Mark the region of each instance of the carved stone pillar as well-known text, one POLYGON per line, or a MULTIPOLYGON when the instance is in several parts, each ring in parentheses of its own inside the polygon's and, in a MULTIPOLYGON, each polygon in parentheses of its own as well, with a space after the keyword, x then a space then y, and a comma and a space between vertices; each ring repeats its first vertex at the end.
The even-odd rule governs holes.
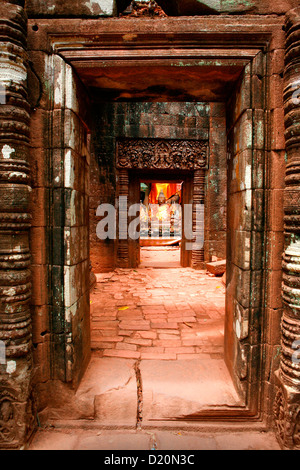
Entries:
MULTIPOLYGON (((203 220, 203 225, 199 223, 199 218, 201 221, 201 217, 197 216, 197 211, 201 204, 204 209, 205 183, 205 169, 195 170, 194 175, 193 202, 193 231, 196 236, 194 242, 195 243, 202 238, 204 239, 204 217, 203 220), (198 223, 196 222, 198 217, 198 223)), ((204 263, 204 244, 202 247, 200 246, 192 251, 192 267, 195 269, 203 269, 204 263)))
POLYGON ((283 256, 283 274, 282 293, 284 309, 281 326, 281 345, 282 349, 280 367, 276 374, 277 382, 277 392, 274 407, 275 422, 278 436, 283 446, 290 448, 300 448, 300 123, 300 7, 289 12, 286 17, 285 87, 284 92, 285 126, 286 148, 288 160, 287 164, 284 214, 285 230, 285 252, 283 256))
POLYGON ((12 2, 3 0, 0 6, 0 206, 0 340, 6 356, 0 365, 0 448, 21 448, 34 425, 31 386, 32 363, 31 348, 31 319, 30 308, 31 288, 29 234, 30 223, 29 204, 30 192, 29 137, 29 126, 30 118, 27 94, 26 44, 27 28, 26 17, 22 6, 25 2, 15 0, 12 2))
POLYGON ((129 264, 129 250, 127 233, 128 229, 128 225, 127 223, 128 219, 127 204, 124 199, 121 199, 126 197, 128 202, 129 186, 129 175, 127 169, 119 169, 119 194, 118 219, 118 228, 119 226, 118 235, 117 265, 121 268, 128 268, 129 264), (123 223, 120 228, 120 223, 123 219, 123 223))

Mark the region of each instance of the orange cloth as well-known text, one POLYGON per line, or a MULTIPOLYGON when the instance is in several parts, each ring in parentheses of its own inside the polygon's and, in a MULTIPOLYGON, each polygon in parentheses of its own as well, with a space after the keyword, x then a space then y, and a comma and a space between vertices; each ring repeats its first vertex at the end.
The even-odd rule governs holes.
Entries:
POLYGON ((149 198, 149 203, 152 204, 156 204, 161 190, 163 190, 164 194, 166 198, 167 199, 176 194, 177 191, 179 191, 181 197, 181 186, 180 184, 172 183, 154 183, 156 184, 152 184, 151 193, 150 191, 149 198))

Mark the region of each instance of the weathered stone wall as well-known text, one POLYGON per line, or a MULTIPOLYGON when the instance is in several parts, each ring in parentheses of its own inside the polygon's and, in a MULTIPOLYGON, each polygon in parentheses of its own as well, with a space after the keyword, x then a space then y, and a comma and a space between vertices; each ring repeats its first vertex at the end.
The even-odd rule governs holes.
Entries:
POLYGON ((206 175, 205 218, 205 240, 204 244, 205 252, 205 261, 208 262, 212 260, 212 256, 225 259, 226 255, 227 205, 227 143, 226 120, 226 107, 225 103, 216 103, 210 102, 209 145, 209 167, 206 175))
POLYGON ((50 112, 50 105, 51 97, 45 86, 51 75, 48 62, 48 56, 40 51, 29 51, 29 57, 34 65, 29 71, 28 80, 30 93, 31 115, 31 136, 30 143, 32 182, 31 205, 32 218, 30 236, 33 286, 32 305, 33 339, 33 351, 35 366, 34 383, 36 387, 39 404, 43 403, 43 396, 40 392, 41 384, 46 384, 51 378, 51 344, 51 292, 49 288, 51 284, 51 232, 50 228, 51 186, 51 172, 49 150, 49 128, 48 119, 50 112))
MULTIPOLYGON (((238 1, 226 0, 203 0, 200 2, 197 0, 158 0, 158 4, 163 8, 166 14, 171 16, 186 15, 244 14, 258 15, 269 14, 284 14, 290 9, 298 6, 298 0, 280 0, 276 1, 268 0, 242 0, 238 1)), ((28 15, 32 18, 43 17, 90 17, 115 16, 126 8, 130 4, 130 0, 88 0, 84 2, 80 0, 71 1, 51 0, 46 2, 43 0, 27 0, 26 5, 28 15)))
POLYGON ((208 140, 211 126, 212 138, 209 159, 209 170, 206 176, 206 193, 207 197, 205 259, 210 260, 213 255, 220 257, 226 257, 226 140, 225 133, 226 129, 224 105, 212 106, 215 111, 210 120, 210 105, 201 103, 119 103, 103 105, 102 110, 95 119, 96 125, 93 132, 94 136, 94 152, 95 158, 91 167, 90 234, 92 268, 96 272, 113 269, 115 260, 114 243, 110 241, 101 242, 96 235, 96 226, 100 219, 96 217, 96 210, 100 203, 114 203, 116 179, 115 169, 116 159, 116 139, 121 137, 134 138, 191 139, 208 140))
POLYGON ((265 134, 264 87, 266 59, 264 54, 259 53, 251 64, 247 65, 239 84, 228 104, 228 191, 227 268, 226 275, 227 285, 225 330, 227 362, 235 377, 236 383, 246 397, 249 381, 257 382, 260 372, 259 346, 263 312, 262 307, 261 288, 263 280, 263 234, 265 221, 264 216, 264 178, 265 134), (252 364, 252 370, 249 370, 249 364, 252 364), (251 341, 249 334, 251 330, 251 341))
POLYGON ((88 237, 89 229, 88 199, 89 195, 89 131, 86 124, 89 106, 89 102, 84 89, 71 68, 59 56, 47 54, 40 50, 34 50, 33 43, 29 52, 30 60, 34 63, 30 77, 31 89, 37 91, 32 93, 31 134, 32 167, 34 178, 31 204, 33 216, 31 233, 32 267, 34 287, 32 303, 33 307, 33 331, 34 357, 36 365, 35 382, 36 388, 39 392, 39 408, 43 408, 47 402, 49 380, 57 379, 76 385, 89 359, 90 350, 89 341, 89 247, 88 237))
POLYGON ((229 159, 228 180, 227 283, 226 350, 232 352, 226 357, 234 372, 237 382, 246 395, 249 376, 261 375, 264 385, 266 399, 263 410, 268 420, 272 420, 272 406, 274 399, 274 373, 278 365, 280 354, 280 321, 282 313, 282 302, 280 294, 281 275, 281 261, 283 246, 283 197, 285 162, 282 99, 283 65, 283 42, 278 40, 271 43, 269 57, 260 53, 246 69, 239 86, 228 104, 228 123, 229 127, 228 140, 229 159), (251 357, 256 370, 246 370, 251 357), (255 332, 249 344, 249 331, 255 332), (263 346, 260 354, 258 345, 261 340, 263 346), (262 297, 256 295, 261 288, 262 297), (270 95, 265 92, 270 85, 270 95))
POLYGON ((27 0, 26 4, 26 8, 28 16, 33 18, 38 17, 89 17, 110 16, 114 16, 117 12, 115 0, 89 0, 85 1, 79 0, 72 1, 52 0, 48 1, 38 0, 27 0))
POLYGON ((116 187, 115 146, 115 109, 113 105, 105 105, 103 108, 103 113, 94 109, 93 116, 92 148, 90 172, 90 201, 89 205, 90 225, 90 256, 92 268, 94 273, 110 271, 115 267, 115 245, 114 240, 108 240, 103 241, 98 238, 96 232, 97 225, 100 219, 96 217, 96 213, 97 209, 100 204, 108 204, 115 205, 116 187))
POLYGON ((271 424, 273 418, 272 413, 275 396, 275 372, 279 365, 281 349, 280 340, 280 328, 282 313, 282 299, 281 295, 282 273, 282 255, 284 247, 284 198, 286 157, 284 131, 283 88, 284 56, 284 41, 271 42, 267 76, 269 83, 269 93, 265 95, 266 114, 269 122, 269 131, 265 138, 267 151, 266 156, 265 193, 265 249, 266 253, 265 266, 265 294, 264 302, 265 312, 264 323, 265 327, 263 340, 264 348, 263 376, 266 398, 264 410, 271 424))

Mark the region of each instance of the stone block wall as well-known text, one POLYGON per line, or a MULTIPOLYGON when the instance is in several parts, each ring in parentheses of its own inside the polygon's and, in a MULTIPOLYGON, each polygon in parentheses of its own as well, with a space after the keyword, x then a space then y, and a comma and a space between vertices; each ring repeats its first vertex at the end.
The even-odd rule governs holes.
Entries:
POLYGON ((90 171, 89 175, 90 181, 90 199, 89 206, 90 228, 90 256, 92 268, 94 273, 110 271, 115 267, 115 245, 114 240, 108 240, 103 241, 98 238, 96 232, 97 225, 100 219, 96 217, 97 208, 101 204, 108 204, 115 205, 116 187, 115 148, 114 128, 116 124, 115 121, 115 105, 105 105, 103 108, 103 113, 94 109, 93 114, 93 128, 92 147, 90 171))
POLYGON ((228 204, 227 235, 227 268, 226 275, 227 285, 225 330, 227 361, 230 369, 234 371, 235 380, 242 393, 247 397, 249 380, 254 384, 258 381, 260 370, 259 350, 260 336, 263 318, 261 291, 264 265, 263 256, 263 234, 265 222, 263 190, 264 186, 265 128, 264 96, 263 92, 265 71, 265 56, 260 52, 251 64, 247 65, 238 85, 227 106, 228 114, 228 204), (253 370, 248 370, 251 363, 253 370))
POLYGON ((46 2, 39 0, 27 0, 26 4, 27 16, 36 18, 41 17, 90 17, 115 16, 117 12, 116 0, 89 0, 84 2, 80 0, 71 1, 51 0, 46 2))
POLYGON ((58 365, 62 359, 65 368, 59 367, 52 372, 64 381, 77 383, 89 359, 89 289, 90 285, 89 270, 89 245, 88 241, 89 225, 89 177, 89 130, 86 123, 89 104, 85 91, 76 77, 70 66, 56 56, 55 69, 58 81, 54 83, 53 140, 52 168, 54 168, 52 183, 53 193, 52 213, 53 243, 53 253, 57 258, 53 260, 54 275, 52 281, 57 290, 52 302, 53 308, 52 319, 57 342, 58 365), (67 358, 59 355, 64 352, 67 358), (64 318, 59 317, 64 311, 64 318))
POLYGON ((260 52, 251 64, 247 67, 238 87, 228 104, 228 148, 229 152, 228 185, 227 296, 226 336, 227 346, 226 350, 232 352, 227 357, 227 362, 233 364, 233 370, 237 371, 236 381, 246 396, 248 387, 249 374, 263 378, 266 395, 263 412, 272 420, 272 404, 274 400, 274 372, 278 368, 280 353, 280 323, 282 312, 281 287, 281 269, 284 238, 283 229, 283 195, 285 171, 285 156, 283 134, 282 90, 283 44, 279 39, 272 43, 269 59, 260 52), (246 370, 251 358, 256 365, 253 371, 246 370), (266 93, 267 85, 270 85, 270 97, 266 93), (243 279, 243 289, 237 287, 243 279), (262 295, 256 295, 261 290, 262 295))
POLYGON ((70 66, 63 61, 59 56, 46 54, 42 51, 31 49, 28 55, 34 63, 34 70, 30 76, 31 88, 41 86, 31 96, 32 105, 31 120, 31 152, 33 179, 33 186, 31 202, 32 218, 32 227, 30 233, 30 241, 32 254, 33 294, 32 304, 33 312, 33 334, 34 358, 37 365, 34 379, 36 388, 39 392, 39 407, 43 408, 47 401, 47 392, 50 380, 58 378, 76 385, 89 359, 90 350, 89 339, 89 243, 88 239, 89 227, 89 211, 88 207, 89 191, 89 131, 86 123, 89 104, 85 91, 70 66), (40 83, 36 83, 36 77, 40 78, 40 83))
MULTIPOLYGON (((2 0, 0 8, 4 47, 1 54, 1 116, 2 134, 1 165, 2 211, 1 298, 0 309, 2 326, 1 336, 7 343, 10 356, 7 366, 1 365, 1 397, 9 397, 14 422, 19 428, 8 444, 0 441, 1 447, 20 447, 29 435, 36 415, 33 403, 32 384, 41 408, 46 401, 50 379, 59 379, 77 384, 89 358, 88 291, 88 214, 93 212, 98 202, 115 200, 115 174, 110 164, 102 160, 103 155, 115 155, 115 138, 121 135, 129 137, 194 138, 205 133, 210 135, 210 159, 218 163, 224 150, 224 106, 210 103, 211 115, 202 117, 210 122, 200 131, 193 123, 195 116, 184 110, 190 123, 185 122, 178 137, 179 115, 170 111, 161 114, 123 103, 107 105, 121 134, 109 122, 103 135, 99 125, 97 133, 105 136, 99 148, 94 142, 94 154, 89 171, 88 116, 89 103, 85 92, 72 70, 58 55, 48 56, 46 43, 31 41, 27 63, 26 22, 23 10, 25 2, 28 15, 35 20, 32 29, 39 28, 39 18, 92 18, 117 16, 127 5, 126 1, 102 0, 80 1, 2 0), (32 333, 35 379, 31 382, 32 366, 29 302, 32 310, 32 333), (92 187, 92 205, 88 206, 88 176, 90 171, 92 187), (3 82, 9 80, 7 97, 10 101, 3 104, 3 82), (28 237, 30 213, 32 217, 29 250, 28 237), (10 287, 19 295, 7 294, 7 281, 10 287), (29 266, 32 274, 32 296, 29 266), (29 192, 31 196, 30 208, 28 204, 29 192)), ((274 371, 278 369, 281 355, 281 372, 287 367, 287 349, 281 354, 281 345, 299 331, 299 325, 279 328, 282 311, 281 288, 282 275, 284 174, 286 161, 285 145, 288 149, 290 164, 297 165, 297 110, 290 112, 290 88, 298 76, 297 61, 297 26, 291 21, 286 53, 286 71, 287 145, 284 141, 283 83, 284 31, 280 29, 273 36, 268 49, 268 62, 261 53, 246 70, 236 91, 227 105, 228 147, 228 282, 226 335, 229 367, 237 371, 235 378, 242 392, 247 396, 249 383, 262 383, 265 388, 263 411, 271 424, 274 398, 274 371), (270 93, 266 94, 266 83, 270 84, 270 93), (235 246, 244 246, 245 250, 235 250, 235 246)), ((299 5, 299 0, 255 0, 236 2, 221 0, 189 0, 159 1, 169 15, 216 15, 243 14, 243 20, 255 21, 265 15, 271 22, 299 5)), ((289 230, 299 235, 297 186, 293 187, 293 173, 299 171, 292 168, 292 175, 287 175, 286 204, 286 223, 296 223, 289 230)), ((206 246, 206 259, 224 248, 224 220, 211 217, 209 242, 206 246)), ((206 188, 207 203, 216 216, 218 209, 212 194, 218 173, 210 166, 206 188)), ((96 243, 95 260, 102 251, 105 268, 115 255, 114 247, 103 247, 92 237, 92 248, 96 243)), ((289 407, 282 418, 282 404, 277 399, 279 433, 283 426, 291 433, 291 413, 289 407)), ((285 288, 296 277, 285 270, 285 288)), ((299 400, 293 398, 298 420, 299 400)), ((218 195, 224 194, 223 189, 219 184, 218 195)), ((176 109, 177 103, 169 103, 170 108, 176 109)), ((265 26, 257 26, 263 34, 265 26)), ((151 104, 154 108, 164 104, 151 104)), ((297 304, 299 295, 293 299, 297 304)))
POLYGON ((211 261, 213 256, 225 259, 226 255, 227 205, 227 148, 226 115, 226 107, 225 103, 210 102, 209 131, 209 165, 206 177, 205 224, 205 231, 204 258, 206 262, 211 261))

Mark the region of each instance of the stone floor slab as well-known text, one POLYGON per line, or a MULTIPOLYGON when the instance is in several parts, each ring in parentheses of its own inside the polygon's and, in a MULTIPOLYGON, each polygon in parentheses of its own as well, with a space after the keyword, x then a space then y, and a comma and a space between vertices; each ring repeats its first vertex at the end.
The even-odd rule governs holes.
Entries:
POLYGON ((115 430, 117 431, 101 430, 94 431, 77 429, 51 430, 39 430, 35 435, 29 447, 29 451, 42 450, 117 450, 121 451, 136 450, 152 451, 152 453, 162 451, 171 451, 180 450, 184 451, 217 450, 280 450, 280 447, 273 433, 269 432, 248 431, 240 432, 221 431, 214 433, 193 432, 183 431, 179 427, 177 430, 165 431, 159 431, 155 430, 145 431, 115 430))
POLYGON ((224 362, 222 359, 202 359, 186 359, 182 358, 181 361, 162 361, 158 360, 146 361, 141 360, 140 369, 142 378, 143 394, 143 420, 146 421, 179 418, 209 409, 232 406, 242 406, 243 404, 234 387, 231 378, 224 362))

